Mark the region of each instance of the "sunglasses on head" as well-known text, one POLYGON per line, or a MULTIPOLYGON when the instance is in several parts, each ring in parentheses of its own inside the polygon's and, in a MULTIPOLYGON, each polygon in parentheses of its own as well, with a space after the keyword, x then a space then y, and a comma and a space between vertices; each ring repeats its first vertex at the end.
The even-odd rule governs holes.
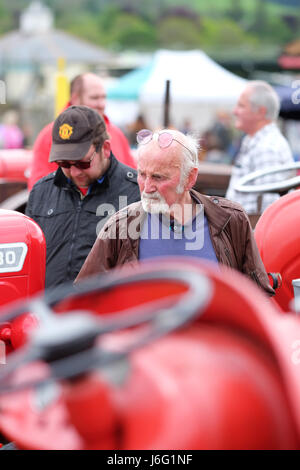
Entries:
POLYGON ((65 160, 59 160, 55 162, 59 167, 63 168, 67 168, 68 169, 72 167, 70 166, 74 166, 79 169, 83 169, 82 170, 90 168, 91 163, 96 153, 96 151, 95 151, 89 161, 83 161, 73 162, 75 163, 65 160))
MULTIPOLYGON (((172 143, 174 141, 175 141, 181 145, 187 150, 188 150, 193 158, 193 154, 190 149, 186 147, 183 143, 176 139, 171 132, 165 131, 161 131, 163 132, 158 133, 158 136, 157 141, 160 148, 165 148, 169 147, 172 143)), ((138 132, 136 137, 137 139, 138 144, 139 144, 143 145, 148 143, 152 140, 155 133, 150 130, 146 129, 143 129, 138 132)))

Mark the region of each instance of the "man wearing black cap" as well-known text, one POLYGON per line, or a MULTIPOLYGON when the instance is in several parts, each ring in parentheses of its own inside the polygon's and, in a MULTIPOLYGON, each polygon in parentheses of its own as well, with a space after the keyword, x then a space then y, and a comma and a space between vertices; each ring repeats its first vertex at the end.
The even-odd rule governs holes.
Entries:
POLYGON ((136 171, 119 162, 111 152, 111 147, 104 120, 96 111, 85 106, 71 106, 59 115, 54 123, 52 134, 52 145, 49 160, 57 163, 59 167, 57 171, 46 176, 35 184, 30 194, 26 210, 26 214, 37 222, 43 230, 46 240, 47 249, 46 272, 46 287, 52 287, 75 279, 97 236, 108 217, 123 207, 140 199, 136 171))

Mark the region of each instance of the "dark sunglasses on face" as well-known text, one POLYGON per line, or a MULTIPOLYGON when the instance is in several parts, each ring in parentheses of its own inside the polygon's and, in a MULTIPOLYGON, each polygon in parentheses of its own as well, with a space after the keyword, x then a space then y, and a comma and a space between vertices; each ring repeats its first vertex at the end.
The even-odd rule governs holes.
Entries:
POLYGON ((72 167, 70 166, 74 166, 79 169, 83 169, 82 170, 90 168, 91 163, 96 153, 95 151, 89 161, 80 161, 72 163, 70 161, 64 160, 59 160, 55 162, 59 167, 63 168, 67 168, 68 169, 72 167))

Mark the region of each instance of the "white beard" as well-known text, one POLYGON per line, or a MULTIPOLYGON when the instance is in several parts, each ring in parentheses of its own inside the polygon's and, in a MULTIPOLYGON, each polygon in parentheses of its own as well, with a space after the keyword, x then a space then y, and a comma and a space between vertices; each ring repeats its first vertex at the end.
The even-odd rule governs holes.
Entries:
POLYGON ((154 214, 163 213, 168 213, 170 208, 169 207, 164 198, 156 191, 155 193, 151 193, 151 195, 146 194, 144 191, 141 195, 141 199, 142 205, 144 211, 147 212, 154 214))

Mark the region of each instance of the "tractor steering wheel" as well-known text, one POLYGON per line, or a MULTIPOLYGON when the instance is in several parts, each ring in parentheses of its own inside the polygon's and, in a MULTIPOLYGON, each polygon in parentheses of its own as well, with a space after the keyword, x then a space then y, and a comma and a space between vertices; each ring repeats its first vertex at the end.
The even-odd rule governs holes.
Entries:
POLYGON ((75 286, 68 284, 59 289, 46 291, 44 296, 38 296, 12 309, 0 317, 1 322, 8 322, 20 315, 30 312, 39 318, 39 326, 31 332, 28 343, 8 356, 7 364, 0 373, 0 394, 20 390, 56 380, 77 377, 86 372, 98 368, 106 369, 127 358, 132 351, 145 345, 176 329, 181 327, 203 311, 211 297, 211 285, 209 280, 202 274, 180 263, 175 267, 166 263, 160 266, 155 265, 153 269, 146 268, 137 273, 128 275, 113 273, 94 277, 75 286), (79 301, 86 296, 106 292, 113 297, 119 286, 142 285, 155 281, 161 285, 165 282, 174 284, 171 294, 141 307, 140 305, 111 314, 96 316, 89 310, 72 310, 62 314, 55 314, 53 308, 63 301, 79 301), (101 335, 134 327, 138 330, 131 344, 126 344, 121 350, 111 351, 99 346, 98 340, 101 335), (25 365, 36 361, 45 361, 50 367, 49 376, 17 384, 11 381, 14 372, 25 365))
POLYGON ((268 193, 278 193, 282 195, 286 193, 290 190, 300 185, 300 175, 294 176, 284 180, 271 183, 257 184, 259 185, 252 184, 248 184, 260 177, 290 170, 300 169, 300 162, 295 162, 287 165, 279 166, 272 168, 267 168, 262 170, 258 170, 247 175, 241 178, 237 184, 234 188, 237 191, 244 193, 261 193, 259 194, 268 193))

